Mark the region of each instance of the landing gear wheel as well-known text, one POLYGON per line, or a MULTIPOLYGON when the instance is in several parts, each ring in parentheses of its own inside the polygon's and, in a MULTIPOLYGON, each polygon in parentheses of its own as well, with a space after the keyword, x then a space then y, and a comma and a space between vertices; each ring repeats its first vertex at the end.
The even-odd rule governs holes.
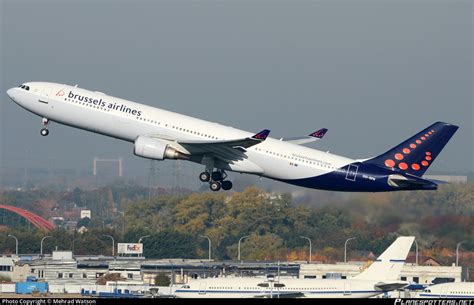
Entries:
POLYGON ((228 190, 232 189, 233 184, 232 183, 231 181, 226 180, 221 183, 222 189, 227 191, 228 190))
POLYGON ((219 191, 221 188, 221 183, 217 181, 212 181, 210 184, 210 189, 213 191, 219 191))
POLYGON ((40 134, 43 136, 47 136, 49 134, 49 130, 47 128, 43 128, 40 130, 40 134))
POLYGON ((223 176, 222 172, 218 171, 216 171, 212 173, 212 180, 217 181, 221 181, 223 180, 223 176))
POLYGON ((199 177, 200 181, 205 182, 211 181, 210 180, 210 176, 209 172, 203 172, 201 173, 200 173, 199 177))

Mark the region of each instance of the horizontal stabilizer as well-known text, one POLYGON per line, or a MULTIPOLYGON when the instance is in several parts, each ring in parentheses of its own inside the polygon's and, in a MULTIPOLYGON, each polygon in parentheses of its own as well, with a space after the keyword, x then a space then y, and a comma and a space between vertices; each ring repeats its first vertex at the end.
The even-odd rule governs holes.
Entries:
POLYGON ((393 187, 397 187, 405 189, 409 189, 411 188, 416 189, 420 189, 420 186, 422 189, 431 190, 435 190, 437 189, 437 185, 438 184, 433 181, 428 180, 420 178, 416 176, 404 176, 396 174, 397 175, 390 175, 388 178, 388 184, 393 187))

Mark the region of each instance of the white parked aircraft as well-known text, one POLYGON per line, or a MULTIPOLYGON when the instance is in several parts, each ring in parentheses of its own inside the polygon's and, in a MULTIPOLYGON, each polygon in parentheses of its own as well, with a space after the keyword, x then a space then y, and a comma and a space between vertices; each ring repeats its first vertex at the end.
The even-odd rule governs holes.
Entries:
POLYGON ((474 282, 456 282, 452 283, 446 283, 433 285, 428 287, 424 289, 424 291, 419 293, 417 297, 426 298, 464 298, 462 299, 470 298, 474 299, 474 282))
POLYGON ((350 279, 282 279, 276 282, 266 281, 261 278, 237 278, 213 278, 193 280, 186 284, 180 286, 174 290, 175 296, 181 298, 231 298, 254 297, 297 297, 320 298, 367 298, 406 286, 408 282, 399 280, 400 273, 410 249, 414 241, 414 237, 398 237, 365 271, 350 279))
POLYGON ((437 183, 420 178, 459 127, 438 121, 382 155, 368 159, 355 160, 306 147, 301 145, 323 137, 327 129, 322 129, 302 138, 278 139, 267 138, 270 130, 264 130, 256 134, 160 109, 113 97, 100 92, 82 89, 78 87, 55 83, 39 82, 28 82, 7 91, 8 96, 20 106, 42 117, 41 135, 46 136, 50 133, 48 127, 51 121, 116 138, 134 143, 134 154, 141 157, 157 160, 172 159, 183 159, 205 165, 205 170, 199 176, 200 180, 209 183, 211 190, 216 191, 221 189, 228 190, 232 188, 232 183, 226 179, 226 171, 252 174, 269 178, 304 187, 338 191, 369 192, 404 190, 431 190, 437 188, 437 183))

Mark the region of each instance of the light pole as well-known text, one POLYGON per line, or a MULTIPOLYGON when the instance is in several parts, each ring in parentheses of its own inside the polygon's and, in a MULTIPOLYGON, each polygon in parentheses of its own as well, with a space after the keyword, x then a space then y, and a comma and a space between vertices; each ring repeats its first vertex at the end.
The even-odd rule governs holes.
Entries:
POLYGON ((344 248, 344 261, 346 264, 347 260, 347 245, 348 241, 357 239, 354 237, 351 238, 349 238, 345 241, 344 248))
POLYGON ((10 234, 8 234, 8 237, 14 238, 16 243, 16 250, 15 252, 17 256, 18 254, 18 239, 14 236, 10 234))
POLYGON ((299 236, 300 238, 307 239, 309 242, 309 262, 311 262, 312 252, 312 246, 311 239, 308 237, 303 236, 299 236))
POLYGON ((72 243, 72 247, 71 245, 73 255, 74 255, 75 247, 75 243, 77 239, 76 240, 77 234, 76 236, 76 231, 74 231, 73 234, 72 243))
POLYGON ((456 247, 456 266, 458 266, 459 260, 459 248, 462 244, 466 242, 467 241, 462 241, 458 243, 456 247))
POLYGON ((115 244, 113 236, 109 235, 103 234, 104 237, 108 237, 112 239, 112 256, 115 257, 115 244))
POLYGON ((241 259, 241 241, 244 239, 249 237, 249 235, 248 235, 241 237, 238 242, 238 261, 242 260, 241 259))
POLYGON ((141 243, 142 239, 149 237, 151 236, 149 235, 144 235, 146 236, 141 236, 138 241, 138 243, 141 243))
POLYGON ((43 254, 43 243, 45 239, 50 238, 53 236, 46 236, 41 239, 40 248, 40 255, 42 258, 43 254))
POLYGON ((418 252, 419 254, 418 249, 418 244, 415 238, 414 243, 415 241, 416 251, 416 264, 417 266, 419 261, 418 260, 418 252))
POLYGON ((211 240, 208 236, 202 235, 198 235, 203 238, 207 238, 208 240, 209 248, 208 252, 209 250, 209 256, 208 260, 211 261, 211 240))
MULTIPOLYGON (((146 236, 141 236, 138 241, 139 245, 141 243, 142 239, 152 236, 150 235, 144 235, 146 236)), ((142 256, 142 255, 143 254, 139 255, 142 256)), ((142 249, 143 251, 143 248, 142 249)))

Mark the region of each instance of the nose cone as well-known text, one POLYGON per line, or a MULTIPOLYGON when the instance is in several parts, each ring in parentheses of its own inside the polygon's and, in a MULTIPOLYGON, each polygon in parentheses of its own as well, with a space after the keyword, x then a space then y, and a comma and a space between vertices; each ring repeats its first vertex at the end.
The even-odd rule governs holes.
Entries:
POLYGON ((12 101, 21 106, 22 106, 21 97, 20 99, 21 89, 15 87, 7 90, 6 93, 12 101))
POLYGON ((15 87, 7 90, 6 93, 9 97, 10 99, 16 103, 18 103, 18 94, 19 89, 15 87))
POLYGON ((13 98, 15 88, 11 88, 7 90, 6 93, 12 100, 13 98))

